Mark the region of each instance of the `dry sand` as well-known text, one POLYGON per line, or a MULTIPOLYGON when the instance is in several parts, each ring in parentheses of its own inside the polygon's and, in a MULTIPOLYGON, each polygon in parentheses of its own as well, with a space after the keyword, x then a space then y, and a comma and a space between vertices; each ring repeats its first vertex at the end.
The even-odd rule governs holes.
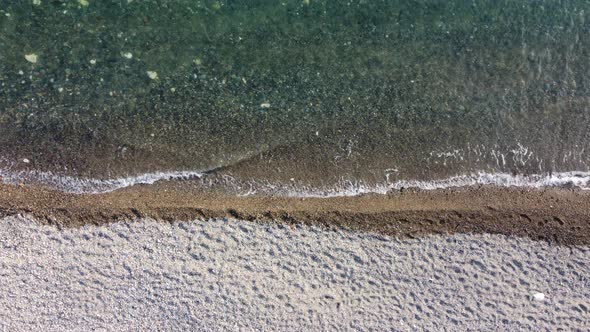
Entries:
POLYGON ((0 220, 0 331, 80 331, 97 330, 126 331, 149 330, 187 331, 208 330, 335 330, 464 331, 468 330, 539 331, 589 331, 590 325, 590 250, 587 246, 568 247, 500 235, 473 235, 461 234, 402 239, 345 231, 328 231, 316 227, 222 220, 165 223, 147 220, 63 229, 36 223, 25 217, 12 216, 0 220))

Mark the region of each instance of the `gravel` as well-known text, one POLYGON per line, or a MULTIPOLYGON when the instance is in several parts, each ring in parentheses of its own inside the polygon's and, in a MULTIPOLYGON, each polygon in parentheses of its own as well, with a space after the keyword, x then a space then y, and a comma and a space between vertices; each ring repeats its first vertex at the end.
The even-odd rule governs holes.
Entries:
POLYGON ((495 235, 432 236, 413 240, 403 240, 345 231, 326 231, 319 228, 224 220, 165 223, 148 220, 121 222, 99 227, 93 226, 63 230, 38 224, 28 217, 0 218, 0 331, 175 330, 385 330, 404 331, 427 330, 491 330, 586 331, 590 329, 590 247, 560 247, 541 242, 495 235))

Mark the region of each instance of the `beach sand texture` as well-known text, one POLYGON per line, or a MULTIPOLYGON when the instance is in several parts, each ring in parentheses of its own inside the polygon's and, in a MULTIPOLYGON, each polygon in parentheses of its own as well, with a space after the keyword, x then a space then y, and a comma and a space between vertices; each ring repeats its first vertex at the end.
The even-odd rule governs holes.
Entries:
POLYGON ((587 331, 590 327, 590 249, 586 246, 560 246, 500 235, 477 235, 461 234, 404 239, 346 231, 328 231, 315 227, 223 220, 166 223, 146 220, 62 229, 37 223, 26 217, 13 216, 0 219, 0 331, 42 330, 57 331, 117 330, 350 330, 443 331, 490 330, 587 331))

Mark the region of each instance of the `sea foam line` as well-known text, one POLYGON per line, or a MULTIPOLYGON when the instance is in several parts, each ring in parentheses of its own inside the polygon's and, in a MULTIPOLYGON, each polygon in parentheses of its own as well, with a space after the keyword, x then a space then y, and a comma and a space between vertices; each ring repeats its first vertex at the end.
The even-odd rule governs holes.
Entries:
POLYGON ((184 171, 147 173, 135 176, 126 177, 102 180, 98 179, 56 175, 50 172, 36 171, 10 171, 0 169, 1 182, 11 184, 18 184, 24 181, 46 186, 50 188, 70 193, 83 194, 95 194, 111 192, 116 190, 141 184, 147 184, 149 185, 161 180, 177 180, 191 178, 200 178, 205 174, 204 172, 184 171))
POLYGON ((354 196, 371 193, 376 194, 386 194, 392 191, 413 188, 423 190, 432 190, 464 187, 484 185, 492 185, 500 187, 513 187, 536 188, 554 187, 569 188, 579 188, 583 190, 590 190, 590 172, 576 171, 548 174, 522 175, 516 175, 505 173, 476 172, 469 174, 455 176, 443 179, 422 181, 420 180, 400 180, 393 183, 369 186, 363 184, 343 183, 338 186, 334 189, 310 190, 296 191, 298 190, 292 190, 287 193, 287 196, 296 197, 331 197, 354 196))
MULTIPOLYGON (((360 183, 342 182, 331 188, 299 188, 291 186, 257 184, 255 189, 241 194, 245 196, 257 194, 272 194, 291 197, 331 197, 354 196, 371 193, 376 194, 383 194, 405 188, 414 188, 422 190, 430 190, 485 185, 493 185, 501 187, 519 187, 532 188, 555 187, 572 188, 576 187, 585 190, 590 189, 590 172, 576 171, 549 174, 523 175, 516 175, 505 173, 476 172, 437 180, 399 180, 394 182, 375 185, 368 185, 360 183)), ((22 182, 39 184, 68 193, 85 194, 95 194, 111 192, 116 190, 141 184, 152 184, 161 180, 179 180, 193 178, 203 178, 208 172, 183 171, 146 173, 136 176, 125 177, 105 180, 56 175, 50 172, 34 171, 13 171, 0 169, 0 175, 3 183, 18 184, 22 182)))

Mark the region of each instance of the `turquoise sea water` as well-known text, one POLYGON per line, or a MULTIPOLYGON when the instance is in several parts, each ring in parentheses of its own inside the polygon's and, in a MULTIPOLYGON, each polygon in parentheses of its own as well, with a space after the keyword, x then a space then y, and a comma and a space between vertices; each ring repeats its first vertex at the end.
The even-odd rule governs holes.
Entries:
POLYGON ((311 189, 346 183, 379 184, 410 180, 426 181, 476 173, 543 176, 575 171, 585 176, 589 170, 590 76, 590 2, 581 0, 493 1, 392 1, 250 0, 246 1, 144 0, 58 0, 0 1, 0 163, 5 179, 34 174, 104 179, 158 172, 200 172, 221 167, 235 180, 272 184, 296 184, 311 189))

